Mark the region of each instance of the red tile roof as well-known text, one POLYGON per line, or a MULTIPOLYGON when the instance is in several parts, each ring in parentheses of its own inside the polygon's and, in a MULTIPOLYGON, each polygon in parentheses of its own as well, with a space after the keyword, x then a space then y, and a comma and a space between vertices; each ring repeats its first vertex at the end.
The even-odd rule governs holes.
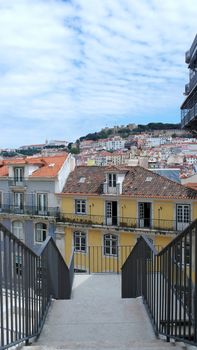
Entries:
POLYGON ((65 152, 64 154, 46 157, 32 157, 16 158, 7 160, 3 160, 0 164, 0 177, 8 176, 8 166, 11 165, 15 166, 15 165, 19 166, 20 165, 37 165, 38 169, 33 172, 29 178, 43 178, 48 177, 52 178, 57 176, 60 170, 68 156, 69 155, 65 152))
MULTIPOLYGON (((197 199, 197 191, 186 187, 146 169, 138 166, 133 167, 123 167, 121 172, 121 167, 119 167, 120 173, 124 173, 127 169, 123 183, 122 197, 123 196, 148 198, 179 199, 197 199)), ((103 184, 105 180, 105 174, 108 170, 111 172, 112 167, 79 166, 70 174, 63 190, 63 194, 99 195, 103 195, 103 184)), ((116 171, 117 174, 117 167, 115 167, 116 171)))

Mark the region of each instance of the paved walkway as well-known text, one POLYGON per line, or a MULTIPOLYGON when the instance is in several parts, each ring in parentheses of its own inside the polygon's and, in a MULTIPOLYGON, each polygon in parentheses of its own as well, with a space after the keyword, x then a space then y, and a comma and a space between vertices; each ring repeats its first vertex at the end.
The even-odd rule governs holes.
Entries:
POLYGON ((44 328, 40 337, 36 344, 43 347, 61 349, 100 349, 106 349, 110 350, 121 349, 166 349, 170 346, 163 341, 156 340, 149 320, 140 298, 136 299, 121 299, 120 292, 120 276, 116 275, 75 275, 72 299, 68 301, 54 301, 48 315, 44 328))

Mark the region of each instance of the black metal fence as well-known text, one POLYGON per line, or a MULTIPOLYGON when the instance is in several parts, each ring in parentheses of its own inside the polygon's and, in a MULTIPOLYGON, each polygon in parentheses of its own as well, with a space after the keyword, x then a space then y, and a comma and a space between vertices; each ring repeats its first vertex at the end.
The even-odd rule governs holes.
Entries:
POLYGON ((0 212, 0 213, 17 214, 29 215, 46 216, 50 216, 59 217, 59 208, 57 207, 47 207, 42 209, 37 206, 25 205, 17 205, 3 204, 5 205, 1 205, 0 212))
POLYGON ((113 216, 109 217, 101 215, 92 215, 88 214, 80 215, 69 213, 59 213, 59 216, 57 217, 57 221, 74 224, 89 225, 116 226, 121 228, 146 229, 150 229, 158 231, 168 231, 181 232, 184 228, 190 224, 190 221, 186 222, 179 222, 175 220, 168 220, 159 218, 155 219, 143 217, 144 218, 130 217, 123 217, 113 216))
POLYGON ((41 249, 39 254, 37 255, 0 224, 0 318, 0 323, 1 327, 0 332, 1 349, 5 349, 24 341, 27 343, 30 338, 38 336, 40 334, 50 303, 52 297, 58 299, 68 299, 71 295, 73 275, 74 271, 73 260, 73 255, 69 267, 65 263, 52 238, 47 239, 41 249))
POLYGON ((107 245, 105 246, 88 246, 84 251, 74 250, 74 266, 75 272, 82 273, 118 273, 121 271, 121 267, 130 253, 134 246, 121 246, 115 245, 111 247, 107 245))
POLYGON ((122 297, 126 298, 142 296, 153 325, 156 335, 160 334, 166 336, 168 342, 171 338, 197 345, 197 248, 197 219, 191 225, 180 234, 169 244, 158 253, 152 244, 146 237, 142 236, 138 241, 122 267, 122 297))

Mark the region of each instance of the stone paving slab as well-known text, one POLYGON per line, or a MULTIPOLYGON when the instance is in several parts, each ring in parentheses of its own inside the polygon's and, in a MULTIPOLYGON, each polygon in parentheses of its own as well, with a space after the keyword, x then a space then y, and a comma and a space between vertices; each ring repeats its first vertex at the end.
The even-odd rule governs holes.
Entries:
POLYGON ((41 335, 37 343, 41 349, 51 350, 54 349, 70 349, 99 350, 106 349, 111 350, 144 349, 172 349, 172 346, 160 340, 156 340, 150 321, 140 298, 134 299, 121 299, 120 293, 121 289, 121 284, 120 275, 100 275, 75 275, 72 298, 71 300, 53 301, 52 305, 50 309, 41 335))

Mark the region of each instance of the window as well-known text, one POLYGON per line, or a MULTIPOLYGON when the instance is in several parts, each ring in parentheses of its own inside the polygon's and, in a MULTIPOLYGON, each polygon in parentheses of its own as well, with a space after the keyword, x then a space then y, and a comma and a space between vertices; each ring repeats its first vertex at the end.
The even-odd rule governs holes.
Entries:
POLYGON ((86 214, 86 200, 75 200, 75 213, 78 214, 86 214))
POLYGON ((44 223, 37 223, 35 226, 35 241, 39 243, 43 242, 44 241, 45 241, 47 234, 47 225, 44 223))
POLYGON ((118 237, 115 235, 111 234, 108 234, 104 235, 104 255, 117 256, 118 252, 118 237))
POLYGON ((186 240, 187 241, 183 240, 179 241, 175 247, 175 261, 179 264, 183 264, 181 265, 187 264, 185 265, 190 264, 191 260, 190 244, 191 244, 189 237, 187 235, 186 240))
POLYGON ((19 167, 15 167, 17 168, 14 168, 14 178, 15 182, 22 182, 24 178, 24 169, 19 167))
POLYGON ((86 233, 80 232, 74 232, 74 248, 75 252, 82 252, 86 253, 86 233))
POLYGON ((12 232, 16 237, 22 241, 24 241, 25 240, 24 233, 23 223, 20 221, 13 221, 12 224, 12 232))
POLYGON ((20 255, 16 256, 15 257, 15 270, 17 275, 22 275, 22 256, 20 255))
POLYGON ((14 208, 18 210, 22 210, 24 207, 24 193, 19 192, 15 192, 14 195, 14 208))
POLYGON ((45 193, 38 193, 37 196, 37 206, 38 212, 43 212, 47 211, 48 204, 46 203, 48 202, 47 198, 47 194, 45 193))
POLYGON ((108 183, 109 187, 116 187, 116 174, 110 173, 108 175, 108 183))
POLYGON ((2 192, 0 192, 0 211, 2 209, 2 205, 3 197, 2 192))

